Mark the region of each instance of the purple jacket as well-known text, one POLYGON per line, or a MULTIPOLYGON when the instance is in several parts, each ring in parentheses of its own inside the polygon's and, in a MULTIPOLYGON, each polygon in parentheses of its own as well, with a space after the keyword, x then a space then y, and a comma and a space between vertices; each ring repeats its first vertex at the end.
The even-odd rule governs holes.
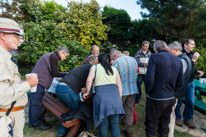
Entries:
POLYGON ((46 54, 40 57, 40 59, 39 59, 31 73, 35 73, 38 74, 38 83, 46 89, 48 90, 51 85, 52 82, 54 77, 52 75, 51 71, 50 56, 53 53, 50 53, 46 54))

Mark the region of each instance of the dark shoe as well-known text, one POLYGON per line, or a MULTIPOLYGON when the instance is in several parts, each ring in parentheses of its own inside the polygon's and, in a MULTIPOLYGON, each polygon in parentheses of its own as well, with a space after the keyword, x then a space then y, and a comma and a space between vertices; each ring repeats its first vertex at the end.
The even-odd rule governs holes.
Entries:
POLYGON ((146 137, 157 137, 155 135, 147 134, 146 133, 146 137))
POLYGON ((125 137, 132 137, 132 132, 130 135, 125 129, 124 131, 125 137))
POLYGON ((159 137, 168 137, 168 134, 161 133, 160 132, 159 137))
POLYGON ((61 136, 57 135, 57 137, 65 137, 65 135, 61 136))
POLYGON ((189 128, 195 129, 197 127, 192 123, 194 122, 190 121, 183 120, 184 123, 189 126, 189 128))
MULTIPOLYGON (((47 121, 45 119, 41 119, 41 123, 43 124, 47 121)), ((33 125, 29 124, 28 125, 29 128, 34 127, 33 125)))
POLYGON ((177 126, 182 127, 183 127, 183 123, 181 119, 176 119, 175 123, 176 123, 177 126))
POLYGON ((33 127, 35 131, 36 130, 47 130, 51 128, 51 126, 49 125, 43 124, 43 123, 39 126, 35 126, 33 127))

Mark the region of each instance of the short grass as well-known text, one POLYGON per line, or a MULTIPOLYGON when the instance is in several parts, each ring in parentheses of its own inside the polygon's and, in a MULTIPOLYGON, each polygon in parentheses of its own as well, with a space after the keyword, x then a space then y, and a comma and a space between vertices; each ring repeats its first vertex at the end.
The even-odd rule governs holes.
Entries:
MULTIPOLYGON (((137 119, 138 121, 133 126, 133 136, 136 137, 145 137, 145 128, 144 124, 145 118, 145 106, 146 100, 144 87, 142 84, 142 96, 139 104, 136 104, 137 119)), ((36 131, 31 128, 28 127, 28 124, 25 124, 24 131, 24 137, 45 137, 43 136, 50 137, 56 137, 58 132, 58 125, 59 127, 58 121, 52 121, 54 122, 49 122, 47 123, 52 125, 52 129, 45 131, 36 131)), ((177 137, 193 137, 193 136, 185 132, 183 132, 183 133, 176 130, 175 129, 174 136, 177 137)), ((124 137, 124 133, 123 132, 125 128, 125 127, 121 126, 124 124, 121 122, 120 123, 120 127, 121 137, 124 137)), ((93 130, 92 130, 94 134, 98 134, 98 127, 95 131, 93 130)), ((108 132, 108 137, 111 137, 109 130, 108 132)))

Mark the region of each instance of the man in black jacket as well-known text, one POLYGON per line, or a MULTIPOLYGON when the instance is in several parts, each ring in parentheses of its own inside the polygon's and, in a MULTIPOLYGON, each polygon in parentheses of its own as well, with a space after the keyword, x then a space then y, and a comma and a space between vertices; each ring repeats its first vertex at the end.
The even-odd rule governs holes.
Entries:
POLYGON ((193 54, 192 55, 192 50, 193 50, 195 46, 195 42, 194 39, 188 38, 189 39, 184 39, 182 42, 182 47, 184 48, 182 52, 185 53, 190 58, 192 66, 192 69, 188 84, 186 91, 185 98, 185 107, 183 115, 183 121, 182 123, 180 110, 182 103, 181 99, 179 99, 175 110, 176 118, 176 125, 180 126, 181 127, 183 126, 183 122, 191 128, 196 128, 196 127, 191 120, 193 116, 194 109, 195 95, 195 86, 193 80, 195 76, 195 74, 198 74, 200 78, 203 74, 203 72, 195 69, 195 63, 200 55, 198 52, 196 52, 193 54))
POLYGON ((185 94, 188 83, 191 73, 192 67, 191 62, 187 55, 186 54, 181 52, 182 51, 182 47, 180 43, 176 41, 168 45, 168 52, 169 50, 170 54, 177 56, 181 59, 183 66, 184 82, 184 84, 182 84, 181 88, 179 88, 176 92, 175 90, 175 95, 174 93, 176 100, 176 102, 172 109, 172 113, 171 113, 170 117, 169 132, 168 137, 173 137, 174 135, 175 119, 175 110, 177 103, 178 98, 182 99, 183 98, 185 97, 185 94))
MULTIPOLYGON (((79 94, 81 92, 81 88, 86 87, 86 82, 91 66, 97 64, 97 57, 94 55, 90 55, 88 58, 89 62, 88 64, 84 64, 77 67, 73 69, 66 75, 60 80, 56 87, 56 94, 60 101, 63 102, 64 105, 72 109, 77 109, 79 106, 80 101, 79 94)), ((59 129, 58 133, 58 137, 61 137, 65 135, 67 130, 61 123, 59 129)))
POLYGON ((169 131, 168 125, 170 121, 170 115, 173 107, 176 101, 174 94, 174 91, 178 90, 180 88, 184 81, 183 75, 182 64, 181 60, 177 57, 168 53, 166 43, 163 41, 159 40, 154 43, 153 47, 156 54, 151 55, 149 60, 148 67, 145 77, 145 87, 147 99, 146 104, 146 118, 145 125, 146 137, 155 137, 157 128, 160 133, 160 137, 166 137, 169 131))

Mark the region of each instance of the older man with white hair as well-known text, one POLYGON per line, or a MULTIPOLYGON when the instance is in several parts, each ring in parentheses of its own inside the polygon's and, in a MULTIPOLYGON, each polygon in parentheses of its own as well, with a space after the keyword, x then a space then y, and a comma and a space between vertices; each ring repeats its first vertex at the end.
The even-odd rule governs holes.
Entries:
POLYGON ((87 58, 91 55, 95 55, 98 56, 99 54, 99 47, 96 45, 92 45, 91 49, 91 53, 88 54, 88 56, 87 54, 85 58, 87 58))
POLYGON ((175 136, 174 135, 175 119, 175 109, 177 104, 177 100, 180 99, 184 98, 185 96, 186 91, 189 79, 191 74, 192 68, 191 62, 188 56, 184 53, 182 53, 182 47, 180 43, 176 41, 174 42, 170 44, 169 43, 168 50, 172 55, 177 56, 181 59, 183 66, 184 82, 184 84, 182 84, 181 89, 180 87, 177 91, 176 89, 174 94, 176 99, 176 102, 172 109, 172 112, 170 116, 169 132, 168 136, 171 137, 175 136))
MULTIPOLYGON (((19 44, 23 42, 21 38, 20 28, 19 26, 14 20, 6 18, 0 18, 0 117, 5 115, 8 110, 11 106, 12 102, 16 102, 14 106, 9 115, 9 117, 12 121, 11 124, 13 128, 13 136, 16 137, 23 137, 23 130, 25 122, 24 111, 25 105, 27 104, 28 100, 27 93, 30 89, 32 87, 36 86, 38 83, 37 75, 33 74, 30 76, 28 78, 25 82, 21 82, 20 76, 21 78, 21 76, 18 71, 18 66, 17 68, 16 64, 11 61, 11 55, 8 51, 10 50, 14 50, 18 49, 19 44)), ((3 137, 2 133, 0 133, 0 136, 3 137)), ((1 127, 3 123, 0 123, 1 127)))
POLYGON ((145 87, 147 99, 146 104, 146 118, 145 125, 146 137, 155 137, 157 128, 160 134, 160 137, 167 137, 168 135, 169 130, 168 125, 170 122, 170 115, 172 111, 172 107, 173 107, 176 101, 174 94, 174 91, 179 89, 184 81, 183 77, 182 64, 181 60, 177 57, 168 53, 167 48, 167 44, 163 41, 159 40, 154 43, 153 48, 156 53, 151 55, 149 60, 148 67, 145 77, 145 87))

